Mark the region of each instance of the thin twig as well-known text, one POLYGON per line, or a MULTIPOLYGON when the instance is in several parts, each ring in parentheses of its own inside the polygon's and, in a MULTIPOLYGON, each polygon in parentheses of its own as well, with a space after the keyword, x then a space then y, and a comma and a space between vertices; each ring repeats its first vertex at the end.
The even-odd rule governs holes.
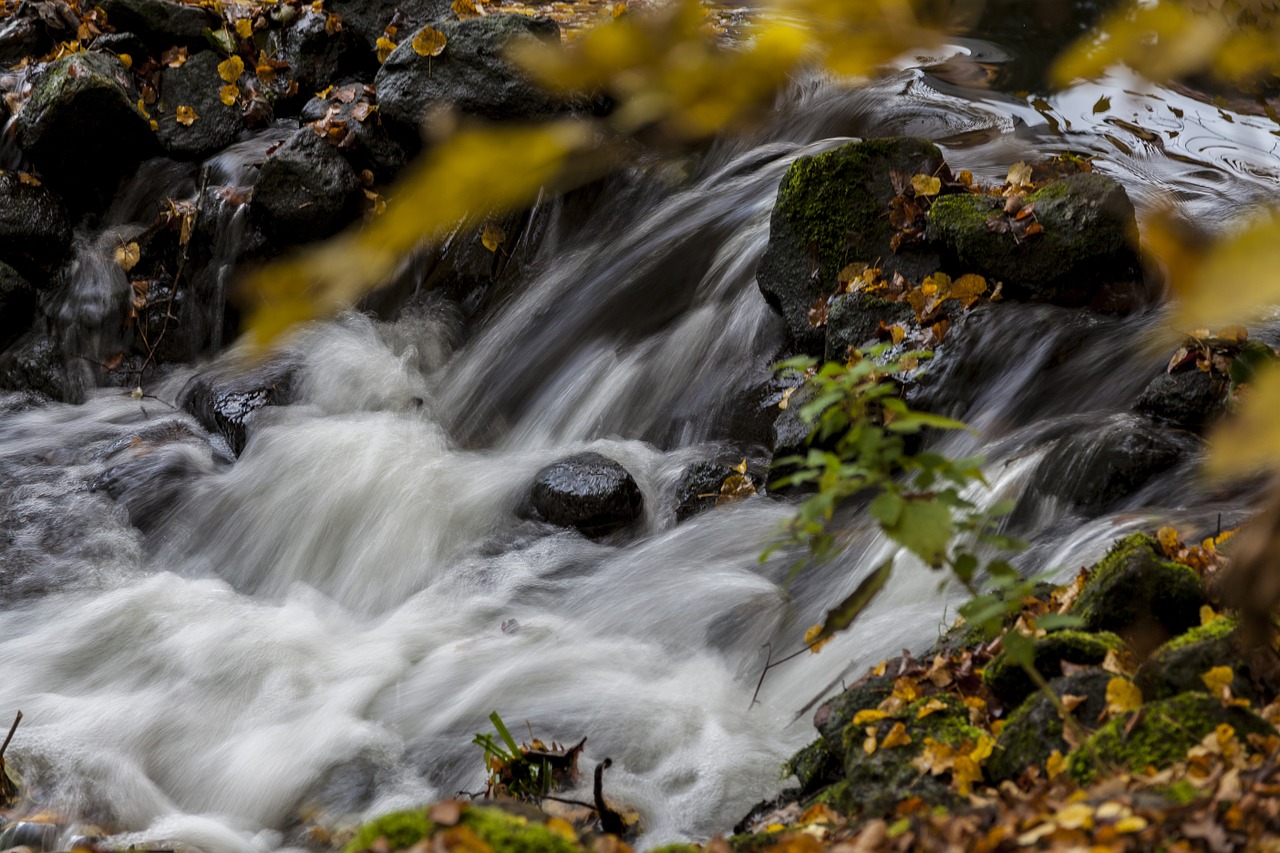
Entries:
POLYGON ((19 710, 16 715, 14 720, 2 745, 0 745, 0 766, 3 766, 3 756, 9 745, 23 716, 21 711, 19 710))

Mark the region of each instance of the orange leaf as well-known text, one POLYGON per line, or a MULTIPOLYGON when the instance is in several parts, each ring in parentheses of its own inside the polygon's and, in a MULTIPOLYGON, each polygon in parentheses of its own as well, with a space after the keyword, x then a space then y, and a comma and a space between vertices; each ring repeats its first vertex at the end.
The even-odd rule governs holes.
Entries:
POLYGON ((217 69, 219 76, 227 83, 235 83, 240 77, 244 73, 245 67, 243 60, 238 56, 233 56, 218 64, 217 69))
POLYGON ((447 40, 443 33, 429 26, 425 26, 415 35, 411 43, 412 48, 418 55, 432 57, 441 55, 446 48, 447 40))
POLYGON ((881 748, 886 749, 910 744, 912 741, 910 737, 906 732, 905 725, 901 722, 897 722, 893 726, 882 742, 881 748))
POLYGON ((176 108, 175 115, 175 120, 182 125, 190 127, 199 117, 191 106, 181 105, 176 108))

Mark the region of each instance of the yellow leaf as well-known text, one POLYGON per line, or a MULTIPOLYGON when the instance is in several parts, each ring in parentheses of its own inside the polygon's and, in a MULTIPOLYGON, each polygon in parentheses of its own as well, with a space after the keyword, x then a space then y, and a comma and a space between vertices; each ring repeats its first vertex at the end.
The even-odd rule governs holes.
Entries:
POLYGON ((1280 370, 1272 364, 1260 369, 1250 384, 1244 404, 1234 417, 1224 419, 1210 436, 1210 453, 1207 466, 1210 473, 1215 475, 1254 474, 1261 470, 1274 469, 1280 466, 1280 424, 1274 413, 1280 410, 1280 370))
POLYGON ((977 743, 969 754, 970 759, 979 764, 985 761, 993 752, 996 740, 984 734, 979 736, 977 743))
POLYGON ((236 84, 232 83, 221 88, 219 93, 221 102, 227 106, 233 106, 240 94, 240 89, 236 84))
POLYGON ((473 0, 452 0, 451 9, 460 20, 466 20, 472 18, 478 17, 482 14, 473 0))
POLYGON ((42 182, 34 176, 24 171, 19 171, 18 175, 20 183, 31 186, 41 186, 42 182))
POLYGON ((910 744, 912 741, 906 730, 905 725, 901 722, 897 722, 893 726, 882 742, 881 748, 886 749, 910 744))
POLYGON ((863 743, 863 749, 865 754, 869 755, 874 754, 877 748, 876 731, 876 727, 868 727, 864 730, 866 736, 863 743))
POLYGON ((1115 714, 1125 713, 1137 710, 1142 704, 1142 695, 1140 689, 1126 678, 1117 677, 1109 680, 1106 690, 1107 709, 1108 713, 1115 714))
POLYGON ((915 680, 909 677, 903 676, 895 679, 893 687, 893 696, 898 698, 907 703, 912 702, 919 698, 919 687, 915 680))
POLYGON ((1180 550, 1181 544, 1177 531, 1173 528, 1169 526, 1162 526, 1157 532, 1157 540, 1166 556, 1172 558, 1176 557, 1180 550))
POLYGON ((553 817, 548 819, 545 825, 549 831, 571 842, 577 843, 577 835, 571 824, 561 818, 553 817))
POLYGON ((506 239, 506 234, 504 229, 497 224, 489 223, 484 227, 481 239, 485 248, 491 252, 496 252, 506 239))
POLYGON ((1182 3, 1161 3, 1140 7, 1127 3, 1104 18, 1100 28, 1107 36, 1099 40, 1093 31, 1082 37, 1056 60, 1051 74, 1059 85, 1066 85, 1075 79, 1098 76, 1114 63, 1123 62, 1153 80, 1162 81, 1205 66, 1228 38, 1230 32, 1223 16, 1197 15, 1182 3))
POLYGON ((544 185, 566 186, 598 171, 608 152, 595 151, 595 157, 582 156, 595 141, 588 126, 570 120, 523 126, 482 127, 463 130, 434 147, 403 176, 383 216, 328 241, 315 250, 270 264, 245 279, 245 293, 256 305, 247 323, 251 338, 259 345, 269 344, 292 325, 348 306, 391 274, 404 254, 421 246, 424 240, 439 240, 462 222, 475 226, 486 211, 509 210, 534 198, 544 185))
POLYGON ((429 26, 424 26, 414 37, 411 43, 411 47, 418 55, 432 57, 441 55, 446 48, 447 40, 443 33, 429 26))
POLYGON ((181 105, 175 109, 175 120, 182 125, 190 127, 199 117, 191 106, 181 105))
POLYGON ((383 36, 376 39, 376 52, 378 63, 385 63, 390 54, 398 47, 397 43, 383 36))
POLYGON ((1021 160, 1010 167, 1006 179, 1006 183, 1013 187, 1028 186, 1032 185, 1032 170, 1030 165, 1021 160))
POLYGON ((925 197, 935 196, 941 191, 941 180, 935 176, 920 174, 916 174, 911 179, 910 184, 916 196, 925 197))
POLYGON ((1135 815, 1131 815, 1116 822, 1113 827, 1116 832, 1123 834, 1128 834, 1141 832, 1148 826, 1148 822, 1140 816, 1135 815))
POLYGON ((926 702, 919 710, 917 714, 917 719, 922 719, 937 711, 947 709, 948 705, 936 697, 926 702))
POLYGON ((926 737, 923 743, 923 748, 920 755, 914 760, 913 765, 922 772, 927 772, 935 776, 948 771, 954 766, 956 755, 955 749, 949 745, 938 741, 932 738, 926 737))
POLYGON ((852 723, 856 726, 862 726, 868 723, 877 722, 888 716, 886 712, 876 709, 865 709, 857 712, 853 718, 852 723))
POLYGON ((140 248, 137 242, 130 242, 130 243, 116 247, 114 254, 114 259, 117 265, 121 267, 125 272, 131 271, 140 260, 140 248))
POLYGON ((900 345, 905 338, 906 333, 904 327, 899 324, 894 324, 888 328, 891 336, 892 344, 896 346, 900 345))
POLYGON ((1200 676, 1202 681, 1211 693, 1217 696, 1222 696, 1234 679, 1234 674, 1232 668, 1228 666, 1221 666, 1212 668, 1200 676))
POLYGON ((1064 807, 1055 814, 1054 819, 1058 826, 1064 829, 1091 829, 1094 822, 1094 812, 1093 807, 1083 802, 1078 802, 1064 807))
POLYGON ((247 18, 239 18, 235 24, 235 30, 238 36, 243 39, 249 39, 252 35, 253 29, 251 20, 247 18))
POLYGON ((807 646, 812 653, 817 653, 833 638, 829 636, 819 640, 816 639, 822 631, 822 624, 815 624, 806 631, 804 637, 807 646))
POLYGON ((240 56, 233 56, 218 64, 217 69, 219 76, 227 83, 235 83, 245 71, 245 65, 240 56))
POLYGON ((981 780, 982 774, 980 766, 969 755, 961 755, 956 758, 952 771, 952 780, 958 792, 963 796, 968 796, 971 791, 973 783, 981 780))
POLYGON ((1200 606, 1199 616, 1201 625, 1208 625, 1220 616, 1209 604, 1200 606))
POLYGON ((1055 749, 1050 755, 1046 761, 1046 772, 1051 780, 1062 774, 1067 769, 1067 761, 1060 751, 1055 749))
POLYGON ((798 822, 799 826, 815 823, 825 823, 835 825, 842 822, 841 816, 825 803, 817 803, 804 811, 798 822))
POLYGON ((118 58, 124 66, 127 69, 131 68, 133 63, 131 55, 126 53, 118 54, 118 58))

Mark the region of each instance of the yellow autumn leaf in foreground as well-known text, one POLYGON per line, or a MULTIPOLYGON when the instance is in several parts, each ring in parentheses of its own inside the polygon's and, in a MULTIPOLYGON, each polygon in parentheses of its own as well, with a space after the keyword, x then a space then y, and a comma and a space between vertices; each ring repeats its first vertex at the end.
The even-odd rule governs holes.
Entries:
POLYGON ((921 174, 912 176, 910 184, 916 196, 936 196, 941 190, 941 181, 939 177, 921 174))
POLYGON ((217 65, 217 71, 222 80, 227 83, 235 83, 245 71, 245 65, 240 56, 232 56, 217 65))
POLYGON ((1280 424, 1275 414, 1280 408, 1280 368, 1269 366, 1258 374, 1248 387, 1245 404, 1235 416, 1223 421, 1210 435, 1210 453, 1207 467, 1210 474, 1224 476, 1253 474, 1260 470, 1280 468, 1280 424))
POLYGON ((805 633, 804 638, 810 652, 816 654, 833 638, 827 637, 818 639, 822 631, 822 624, 815 624, 808 629, 805 633))
POLYGON ((443 33, 429 26, 424 26, 414 37, 411 43, 411 47, 418 55, 433 57, 441 55, 447 46, 447 39, 443 33))
POLYGON ((345 308, 387 278, 404 256, 429 241, 438 240, 460 225, 474 224, 490 210, 509 209, 530 202, 543 186, 566 187, 599 173, 610 152, 591 148, 591 126, 571 120, 526 127, 478 127, 462 130, 434 148, 404 177, 385 214, 362 228, 352 229, 318 247, 270 264, 247 279, 243 290, 255 304, 247 324, 250 339, 259 346, 271 343, 294 324, 345 308))
POLYGON ((185 126, 190 127, 199 117, 193 108, 182 104, 175 109, 175 120, 179 123, 185 126))
POLYGON ((380 64, 385 63, 390 54, 398 47, 398 44, 390 39, 383 36, 376 39, 376 51, 377 59, 380 64))
POLYGON ((1109 680, 1106 690, 1107 711, 1112 714, 1121 714, 1137 710, 1142 704, 1142 695, 1140 689, 1126 678, 1118 677, 1109 680))

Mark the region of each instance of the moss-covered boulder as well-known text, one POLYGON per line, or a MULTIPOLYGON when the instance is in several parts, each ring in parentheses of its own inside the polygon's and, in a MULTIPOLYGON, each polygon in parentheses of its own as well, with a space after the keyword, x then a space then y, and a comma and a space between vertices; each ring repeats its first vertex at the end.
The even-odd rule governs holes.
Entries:
POLYGON ((1114 717, 1099 729, 1070 756, 1068 767, 1071 776, 1081 783, 1091 782, 1103 768, 1117 767, 1137 774, 1149 766, 1162 768, 1185 758, 1188 751, 1221 724, 1228 724, 1242 741, 1249 734, 1275 734, 1275 728, 1252 712, 1237 706, 1224 706, 1220 700, 1203 693, 1185 693, 1175 697, 1147 703, 1139 711, 1114 717), (1141 714, 1135 722, 1132 714, 1141 714))
POLYGON ((938 269, 937 257, 908 247, 895 255, 890 246, 893 233, 888 214, 895 191, 893 175, 937 174, 945 165, 940 151, 929 141, 911 138, 887 138, 851 143, 821 154, 797 158, 783 178, 771 218, 769 243, 757 269, 757 282, 768 303, 783 316, 791 341, 803 350, 819 356, 825 349, 825 329, 809 324, 809 311, 817 299, 836 292, 840 270, 855 261, 879 263, 887 272, 898 271, 916 280, 938 269))
POLYGON ((954 747, 977 744, 984 733, 969 723, 969 708, 954 696, 941 695, 915 700, 899 712, 867 725, 849 724, 844 731, 844 779, 831 788, 822 799, 843 813, 852 815, 886 813, 903 800, 914 796, 937 805, 955 804, 957 796, 944 777, 921 771, 914 763, 922 754, 929 739, 954 747), (887 739, 898 725, 902 726, 909 741, 898 745, 887 739), (875 730, 876 749, 868 754, 866 744, 868 727, 875 730), (933 710, 929 703, 941 703, 941 709, 933 710))
POLYGON ((119 59, 111 54, 80 52, 52 62, 36 75, 31 95, 15 119, 16 140, 49 181, 76 193, 67 197, 83 206, 104 201, 106 192, 114 189, 117 181, 156 150, 156 143, 147 119, 136 109, 140 97, 128 71, 119 59))
POLYGON ((815 712, 813 722, 831 751, 843 755, 843 732, 858 711, 875 708, 892 694, 894 677, 887 675, 867 675, 848 687, 844 691, 822 703, 815 712))
POLYGON ((1137 672, 1135 681, 1148 699, 1166 698, 1189 691, 1209 692, 1201 676, 1216 667, 1231 667, 1234 677, 1230 685, 1233 696, 1257 700, 1264 698, 1256 688, 1248 662, 1248 657, 1241 648, 1237 634, 1238 622, 1235 618, 1219 617, 1205 625, 1194 628, 1159 647, 1137 672))
POLYGON ((217 71, 221 56, 211 51, 201 51, 179 67, 164 67, 160 79, 159 99, 151 111, 158 124, 156 135, 167 153, 179 158, 196 158, 215 152, 231 144, 243 128, 242 110, 235 105, 227 105, 222 102, 220 92, 225 83, 217 71), (197 117, 188 124, 177 120, 178 107, 189 107, 197 117))
POLYGON ((1053 182, 1024 199, 1044 232, 1031 237, 1018 237, 1007 225, 1003 198, 974 194, 945 195, 936 199, 929 212, 927 239, 941 248, 960 268, 1003 282, 1006 297, 1125 311, 1132 303, 1141 279, 1136 253, 1137 229, 1134 208, 1123 187, 1113 179, 1096 173, 1079 173, 1053 182))
POLYGON ((799 793, 801 797, 807 797, 840 780, 842 776, 843 764, 840 754, 829 749, 825 740, 818 738, 792 756, 784 768, 784 775, 796 777, 800 787, 799 793))
POLYGON ((1151 647, 1151 638, 1176 636, 1198 624, 1200 608, 1207 601, 1199 575, 1191 568, 1165 559, 1157 541, 1147 534, 1134 534, 1119 541, 1094 568, 1088 581, 1071 610, 1072 615, 1080 616, 1089 630, 1112 631, 1128 638, 1140 640, 1142 645, 1151 647))
MULTIPOLYGON (((1093 633, 1071 630, 1063 630, 1050 633, 1034 640, 1034 667, 1046 679, 1055 679, 1063 674, 1063 662, 1084 666, 1101 664, 1109 650, 1123 648, 1123 641, 1116 635, 1109 633, 1093 633)), ((993 693, 1008 707, 1014 707, 1022 703, 1037 687, 1023 668, 1011 660, 1005 651, 1000 653, 984 669, 983 678, 993 693)))
MULTIPOLYGON (((1028 767, 1042 765, 1055 750, 1066 756, 1071 749, 1063 737, 1064 723, 1056 705, 1040 692, 1036 692, 1025 700, 1008 718, 1000 733, 994 750, 984 768, 987 779, 994 784, 1016 778, 1028 767)), ((1106 705, 1106 688, 1113 675, 1099 668, 1049 680, 1048 688, 1060 699, 1065 696, 1081 696, 1085 700, 1073 709, 1072 716, 1086 729, 1092 729, 1106 705)))
POLYGON ((856 347, 875 337, 882 324, 887 327, 896 324, 904 324, 914 320, 914 312, 907 303, 889 301, 870 294, 838 294, 829 304, 824 357, 829 360, 846 361, 850 346, 856 347))
POLYGON ((393 813, 377 818, 361 827, 344 849, 344 853, 360 853, 371 850, 388 851, 405 850, 424 840, 444 836, 443 842, 446 849, 482 849, 467 843, 476 839, 487 845, 494 853, 573 853, 582 849, 578 844, 544 825, 545 816, 531 808, 521 808, 516 804, 502 808, 458 803, 456 820, 432 820, 428 809, 412 809, 393 813))

